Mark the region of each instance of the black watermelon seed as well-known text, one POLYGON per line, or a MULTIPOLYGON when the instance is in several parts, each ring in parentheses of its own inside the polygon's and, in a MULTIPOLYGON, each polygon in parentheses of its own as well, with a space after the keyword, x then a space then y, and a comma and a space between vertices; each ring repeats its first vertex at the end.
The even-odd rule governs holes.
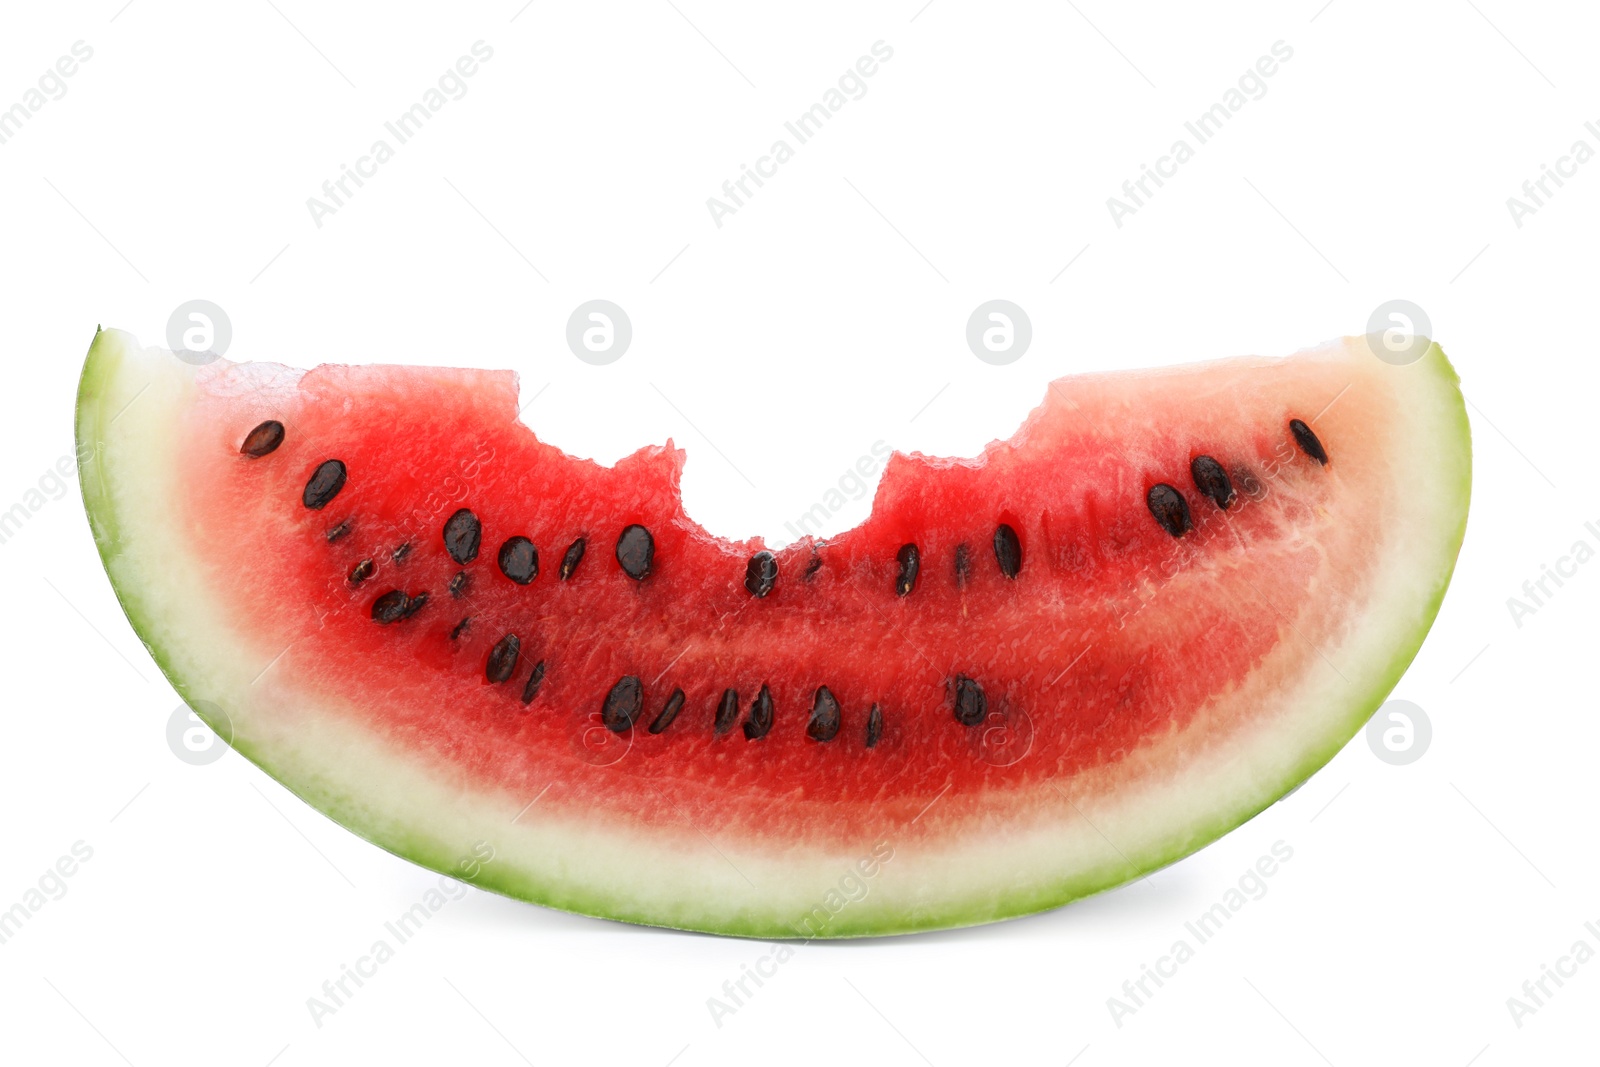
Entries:
POLYGON ((411 552, 413 547, 410 542, 406 542, 395 548, 391 554, 391 558, 394 563, 398 564, 402 562, 408 557, 411 552))
POLYGON ((807 731, 808 737, 820 742, 829 742, 837 735, 841 722, 840 706, 828 687, 824 685, 817 689, 807 731))
POLYGON ((448 586, 448 591, 453 598, 459 599, 464 595, 470 583, 470 578, 466 572, 462 571, 453 576, 448 586))
POLYGON ((538 550, 526 537, 514 536, 503 543, 498 552, 498 567, 505 576, 520 585, 527 585, 539 574, 538 550))
POLYGON ((586 550, 586 538, 580 537, 569 546, 564 555, 559 571, 559 580, 566 581, 571 577, 584 557, 586 550))
POLYGON ((920 569, 920 554, 916 545, 908 542, 897 551, 897 559, 899 570, 895 584, 896 596, 907 596, 915 587, 920 569))
POLYGON ((1158 483, 1149 490, 1147 496, 1147 506, 1155 519, 1172 537, 1181 537, 1193 527, 1190 511, 1186 502, 1180 493, 1173 487, 1164 483, 1158 483))
POLYGON ((383 594, 374 601, 371 610, 371 616, 374 621, 385 625, 398 621, 406 616, 410 598, 403 591, 396 589, 383 594))
POLYGON ((465 616, 454 627, 451 631, 449 636, 452 641, 457 640, 468 628, 471 621, 471 616, 465 616))
POLYGON ((1289 427, 1300 449, 1321 465, 1327 465, 1329 457, 1327 453, 1319 439, 1306 423, 1298 419, 1292 419, 1289 423, 1289 427))
POLYGON ((326 532, 325 537, 328 543, 334 543, 341 539, 350 533, 353 528, 353 520, 346 519, 326 532))
POLYGON ((354 566, 346 579, 352 587, 358 586, 373 574, 375 570, 375 565, 373 559, 364 559, 354 566))
POLYGON ((503 635, 490 652, 486 665, 485 676, 489 682, 497 684, 503 683, 510 679, 515 672, 520 652, 520 639, 515 633, 503 635))
POLYGON ((675 688, 662 710, 648 728, 650 734, 660 734, 670 726, 677 716, 685 702, 685 692, 680 688, 675 688))
POLYGON ((303 491, 302 500, 305 507, 312 510, 320 510, 333 500, 344 486, 347 475, 346 467, 341 460, 331 459, 321 463, 308 481, 303 491))
POLYGON ((865 745, 869 749, 875 747, 881 737, 882 731, 882 712, 879 704, 875 703, 871 707, 868 718, 865 745))
POLYGON ((1211 499, 1222 509, 1227 509, 1235 498, 1236 494, 1230 478, 1220 463, 1208 455, 1201 455, 1194 458, 1191 463, 1191 474, 1197 488, 1203 494, 1211 499))
POLYGON ((714 736, 722 736, 731 730, 737 719, 740 700, 738 692, 732 688, 728 688, 722 693, 714 722, 714 736))
POLYGON ((423 592, 409 598, 402 615, 402 618, 408 618, 415 614, 428 602, 429 596, 427 592, 423 592))
POLYGON ((605 698, 602 709, 602 721, 609 730, 616 733, 624 733, 631 729, 642 708, 643 692, 641 680, 636 676, 624 676, 613 687, 605 698))
POLYGON ((774 588, 779 569, 774 554, 769 551, 761 551, 752 556, 748 562, 744 586, 757 599, 766 597, 774 588))
POLYGON ((276 450, 282 443, 285 431, 282 423, 275 420, 266 420, 256 427, 245 437, 240 449, 241 454, 251 458, 260 458, 276 450))
POLYGON ((1022 548, 1019 537, 1012 526, 1002 523, 997 527, 993 539, 994 552, 1001 571, 1008 579, 1015 579, 1022 568, 1022 548))
POLYGON ((974 680, 965 676, 958 676, 955 681, 955 701, 954 712, 956 720, 966 726, 975 726, 983 721, 987 712, 987 700, 981 685, 974 680))
POLYGON ((616 547, 616 558, 629 577, 641 582, 651 573, 655 548, 653 537, 643 525, 634 524, 626 527, 618 539, 616 547))
POLYGON ((822 566, 822 558, 813 548, 813 552, 809 560, 806 568, 802 576, 803 580, 809 581, 815 576, 822 566))
POLYGON ((971 546, 964 542, 957 546, 955 554, 955 575, 958 588, 964 588, 969 581, 971 566, 971 546))
POLYGON ((771 730, 774 719, 774 705, 768 686, 763 684, 756 699, 752 704, 747 721, 743 725, 744 736, 748 740, 757 740, 762 738, 771 730))
POLYGON ((481 539, 481 523, 471 510, 463 508, 456 511, 447 521, 443 529, 443 538, 448 553, 455 562, 465 566, 477 557, 481 539))
POLYGON ((546 662, 542 660, 535 663, 522 694, 522 703, 529 704, 537 695, 545 678, 546 668, 546 662))

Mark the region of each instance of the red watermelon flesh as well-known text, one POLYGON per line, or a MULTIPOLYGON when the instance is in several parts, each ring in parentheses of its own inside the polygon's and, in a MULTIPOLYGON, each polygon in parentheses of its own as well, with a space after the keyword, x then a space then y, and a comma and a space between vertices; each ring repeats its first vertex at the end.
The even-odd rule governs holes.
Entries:
POLYGON ((1436 346, 1410 367, 1379 362, 1358 338, 1282 360, 1254 359, 1059 380, 1019 431, 970 461, 894 455, 866 523, 837 537, 774 549, 769 593, 759 597, 762 542, 718 539, 683 511, 679 449, 647 447, 610 468, 567 455, 521 424, 511 372, 362 366, 191 365, 105 332, 92 348, 79 403, 86 501, 111 575, 133 622, 184 696, 230 733, 237 747, 316 806, 397 853, 443 869, 485 840, 497 849, 482 884, 528 899, 622 919, 764 936, 865 934, 960 924, 1028 912, 1126 880, 1206 843, 1300 782, 1356 730, 1408 663, 1436 611, 1461 539, 1470 477, 1468 435, 1453 372, 1436 346), (876 856, 873 894, 818 923, 815 903, 859 857, 876 856), (255 428, 281 423, 282 443, 260 456, 240 452, 255 428), (737 693, 736 719, 717 721, 727 691, 737 693), (326 497, 334 459, 345 480, 326 497), (638 546, 654 549, 642 578, 638 546))

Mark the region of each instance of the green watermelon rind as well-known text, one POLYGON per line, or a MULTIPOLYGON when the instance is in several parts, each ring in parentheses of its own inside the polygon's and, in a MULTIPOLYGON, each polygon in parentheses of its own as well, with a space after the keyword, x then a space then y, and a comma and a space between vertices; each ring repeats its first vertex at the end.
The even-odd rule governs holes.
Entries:
MULTIPOLYGON (((333 783, 276 766, 270 755, 245 738, 233 738, 230 722, 216 720, 209 702, 174 668, 172 651, 144 637, 157 631, 139 590, 114 578, 124 527, 113 501, 101 447, 119 413, 104 403, 121 362, 122 340, 110 341, 113 331, 96 331, 77 393, 76 420, 81 491, 96 545, 126 616, 167 679, 195 712, 249 760, 321 813, 381 848, 418 865, 510 897, 581 914, 649 925, 666 925, 755 939, 793 939, 799 935, 791 921, 774 916, 718 913, 715 904, 687 913, 693 921, 664 922, 659 912, 622 908, 600 892, 575 892, 506 864, 485 864, 470 878, 461 868, 459 847, 376 816, 333 783)), ((1016 886, 976 902, 957 899, 893 913, 872 905, 871 898, 832 917, 819 938, 839 938, 900 934, 973 925, 1037 913, 1135 880, 1190 855, 1265 811, 1331 760, 1381 706, 1414 659, 1441 606, 1464 537, 1471 489, 1470 426, 1456 373, 1436 343, 1419 362, 1433 376, 1449 411, 1437 435, 1428 442, 1438 460, 1436 490, 1445 511, 1460 516, 1454 527, 1440 538, 1442 564, 1429 601, 1418 609, 1415 624, 1404 639, 1394 643, 1387 663, 1364 674, 1369 680, 1323 744, 1307 749, 1277 784, 1258 788, 1254 802, 1187 826, 1145 850, 1117 853, 1121 861, 1093 867, 1073 876, 1031 886, 1016 886)))

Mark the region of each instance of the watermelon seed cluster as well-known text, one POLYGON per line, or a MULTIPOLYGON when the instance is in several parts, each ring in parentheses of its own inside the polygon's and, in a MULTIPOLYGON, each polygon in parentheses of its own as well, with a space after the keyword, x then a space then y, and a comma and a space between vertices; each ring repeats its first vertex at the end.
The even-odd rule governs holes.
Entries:
MULTIPOLYGON (((1166 483, 1158 483, 1149 489, 1146 500, 1148 509, 1159 525, 1174 537, 1181 537, 1193 528, 1192 516, 1186 500, 1174 486, 1166 483)), ((1198 455, 1190 463, 1190 473, 1196 489, 1225 511, 1237 497, 1232 482, 1223 466, 1210 455, 1198 455)), ((1305 422, 1293 417, 1288 424, 1291 435, 1302 452, 1322 466, 1328 464, 1328 455, 1321 441, 1305 422)))
MULTIPOLYGON (((622 677, 605 696, 601 713, 603 725, 618 734, 632 729, 643 708, 643 684, 636 675, 622 677)), ((469 508, 460 508, 445 521, 442 540, 451 559, 463 567, 477 559, 482 540, 482 523, 469 508)), ((655 541, 647 528, 636 523, 625 528, 617 541, 616 558, 627 576, 642 582, 653 570, 655 541)), ((506 539, 497 555, 497 566, 508 579, 526 586, 538 575, 538 550, 528 538, 519 535, 506 539)), ((347 475, 343 462, 335 459, 321 463, 303 491, 303 503, 308 509, 321 510, 343 489, 347 475)), ((842 711, 835 695, 826 685, 817 688, 806 734, 817 742, 832 742, 842 725, 842 711)), ((385 626, 413 616, 428 602, 428 594, 393 589, 377 597, 370 611, 373 620, 385 626)), ((484 666, 487 682, 502 685, 515 675, 521 650, 520 636, 508 632, 493 647, 484 666)), ((980 684, 961 675, 953 681, 955 719, 970 727, 984 720, 988 706, 980 684)), ((769 550, 756 553, 748 562, 745 586, 756 599, 766 598, 774 589, 778 575, 777 559, 769 550)), ((994 551, 1001 573, 1012 580, 1020 573, 1022 558, 1021 540, 1011 525, 999 524, 993 538, 994 551)), ((741 729, 747 740, 759 740, 771 732, 777 710, 769 687, 763 684, 741 729)), ((915 589, 922 563, 918 545, 906 542, 897 553, 896 595, 907 596, 915 589)), ((255 428, 247 438, 240 452, 254 459, 269 454, 282 443, 285 430, 273 420, 255 428)), ((724 690, 713 725, 715 737, 727 733, 737 720, 740 701, 736 689, 724 690)), ((652 735, 670 727, 685 703, 685 693, 678 687, 650 725, 652 735)), ((569 580, 586 553, 586 538, 580 536, 566 549, 559 572, 560 580, 569 580)), ((867 714, 866 747, 873 748, 882 737, 883 719, 881 705, 874 703, 867 714)), ((521 696, 524 705, 535 699, 545 677, 546 664, 541 659, 534 667, 521 696)), ((970 546, 962 543, 956 553, 957 582, 963 586, 970 575, 970 546)), ((348 574, 349 585, 357 587, 375 572, 374 560, 364 558, 348 574)), ((453 598, 461 598, 470 580, 464 569, 453 576, 448 589, 453 598)), ((325 535, 330 544, 350 533, 353 521, 346 519, 325 535)), ((803 577, 808 581, 821 568, 822 558, 814 551, 803 577)), ((451 640, 459 639, 472 620, 466 615, 450 631, 451 640)), ((413 547, 408 541, 392 551, 391 558, 399 564, 413 547)))
MULTIPOLYGON (((643 707, 643 688, 639 678, 630 675, 620 679, 608 694, 602 707, 602 721, 611 730, 622 734, 633 727, 643 707)), ((834 740, 842 725, 843 713, 839 702, 827 685, 816 689, 806 731, 811 740, 825 743, 834 740)), ((968 726, 981 722, 988 707, 980 685, 963 676, 955 682, 957 719, 968 726)), ((763 684, 741 728, 747 740, 759 740, 770 731, 775 720, 776 706, 768 686, 763 684)), ((728 688, 721 695, 713 726, 713 735, 719 737, 729 732, 738 721, 740 699, 737 690, 728 688)), ((661 734, 675 721, 685 704, 686 697, 682 688, 675 688, 662 709, 647 729, 652 734, 661 734)), ((865 736, 866 748, 874 748, 882 737, 883 717, 882 706, 874 702, 869 709, 865 736)))
MULTIPOLYGON (((644 710, 644 685, 638 676, 621 677, 602 700, 602 724, 617 734, 631 730, 644 710)), ((655 542, 648 528, 635 523, 622 530, 614 554, 625 575, 641 583, 654 569, 655 542)), ((482 540, 482 523, 470 509, 461 508, 451 515, 443 527, 443 542, 451 559, 463 568, 477 558, 482 540)), ((1175 538, 1193 529, 1193 518, 1184 495, 1168 483, 1157 483, 1147 492, 1146 506, 1158 524, 1175 538)), ((518 585, 529 585, 539 573, 538 548, 526 537, 517 534, 503 542, 497 554, 498 570, 518 585)), ((1237 497, 1224 466, 1207 454, 1192 459, 1189 472, 1197 491, 1225 511, 1237 497)), ((310 510, 323 510, 343 489, 348 475, 343 461, 329 458, 317 467, 303 490, 302 503, 310 510)), ((966 727, 976 726, 986 719, 988 703, 980 682, 960 674, 949 682, 955 719, 966 727)), ((816 689, 806 731, 811 740, 826 743, 836 738, 844 715, 835 694, 825 685, 816 689)), ((394 588, 374 600, 370 617, 384 626, 416 615, 428 600, 427 592, 412 594, 394 588)), ((521 651, 520 636, 508 632, 492 648, 485 666, 486 681, 502 685, 515 675, 521 651)), ((993 533, 992 548, 1000 571, 1008 580, 1017 578, 1024 562, 1021 540, 1013 526, 1001 522, 993 533)), ((744 585, 753 598, 764 599, 773 592, 780 572, 775 555, 761 550, 748 560, 744 585)), ((253 429, 241 444, 240 454, 252 459, 268 456, 282 444, 286 432, 281 422, 269 419, 253 429)), ((774 724, 776 708, 769 686, 763 684, 741 729, 750 742, 767 736, 774 724)), ((921 569, 921 549, 909 541, 896 552, 895 594, 903 598, 915 590, 921 569)), ((1301 451, 1324 467, 1329 462, 1325 447, 1306 423, 1297 418, 1289 420, 1290 433, 1301 451)), ((738 692, 730 687, 722 693, 713 723, 713 736, 724 736, 737 723, 741 701, 738 692)), ((684 690, 676 687, 648 729, 651 734, 661 734, 676 720, 686 701, 684 690)), ((567 547, 558 571, 559 580, 570 580, 587 552, 587 538, 580 536, 567 547)), ((955 574, 958 587, 965 587, 971 575, 971 546, 962 542, 955 551, 955 574)), ((883 734, 882 706, 874 702, 868 713, 865 747, 874 748, 883 734)), ((524 705, 536 698, 547 672, 544 660, 535 663, 521 695, 524 705)), ((358 587, 375 572, 374 560, 364 558, 348 574, 348 584, 358 587)), ((452 578, 447 589, 453 598, 462 598, 471 580, 463 569, 452 578)), ((324 534, 330 545, 351 533, 354 520, 345 519, 324 534)), ((822 566, 815 546, 802 578, 808 582, 822 566)), ((391 559, 399 564, 413 549, 409 541, 392 550, 391 559)), ((467 631, 472 616, 465 616, 449 633, 453 641, 467 631)))

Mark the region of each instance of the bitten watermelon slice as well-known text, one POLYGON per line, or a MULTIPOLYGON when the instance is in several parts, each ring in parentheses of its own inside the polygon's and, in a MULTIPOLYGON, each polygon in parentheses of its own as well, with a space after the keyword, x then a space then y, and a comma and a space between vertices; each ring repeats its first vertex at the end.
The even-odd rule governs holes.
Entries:
POLYGON ((1380 362, 1359 337, 1283 359, 1238 359, 1151 372, 1062 378, 1015 436, 969 461, 893 455, 866 523, 838 537, 769 550, 712 536, 683 512, 679 450, 648 447, 609 468, 562 454, 519 422, 516 377, 507 371, 185 362, 107 330, 90 347, 76 414, 86 506, 107 571, 133 625, 182 696, 248 758, 324 813, 385 849, 508 895, 598 917, 767 938, 858 936, 978 923, 1038 911, 1130 880, 1196 850, 1265 808, 1320 767, 1361 727, 1411 661, 1441 602, 1463 535, 1470 489, 1470 433, 1455 374, 1437 345, 1407 367, 1380 362))

